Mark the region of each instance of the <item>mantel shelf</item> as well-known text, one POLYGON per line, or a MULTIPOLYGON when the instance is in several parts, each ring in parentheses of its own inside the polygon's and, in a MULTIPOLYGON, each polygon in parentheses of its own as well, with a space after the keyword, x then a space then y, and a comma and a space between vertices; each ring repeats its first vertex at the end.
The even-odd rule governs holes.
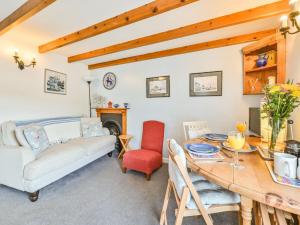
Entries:
POLYGON ((273 64, 275 65, 264 66, 264 67, 255 68, 250 70, 247 70, 244 72, 248 73, 262 71, 274 69, 277 69, 277 64, 273 64))

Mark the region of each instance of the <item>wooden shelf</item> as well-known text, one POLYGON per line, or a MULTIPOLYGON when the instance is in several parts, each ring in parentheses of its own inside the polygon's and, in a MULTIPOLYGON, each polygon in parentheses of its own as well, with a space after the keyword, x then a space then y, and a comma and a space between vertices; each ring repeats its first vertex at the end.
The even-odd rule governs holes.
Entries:
POLYGON ((275 79, 275 83, 284 83, 286 75, 286 61, 285 63, 286 55, 286 41, 281 34, 276 34, 256 42, 250 45, 243 48, 243 59, 244 63, 243 74, 243 95, 262 95, 265 87, 269 82, 270 78, 275 79), (257 68, 256 63, 262 53, 268 55, 268 62, 270 64, 264 67, 257 68), (255 90, 251 91, 254 85, 255 90))
POLYGON ((264 66, 264 67, 255 68, 250 70, 247 70, 244 72, 248 73, 262 71, 274 69, 277 69, 277 64, 273 64, 275 65, 264 66))

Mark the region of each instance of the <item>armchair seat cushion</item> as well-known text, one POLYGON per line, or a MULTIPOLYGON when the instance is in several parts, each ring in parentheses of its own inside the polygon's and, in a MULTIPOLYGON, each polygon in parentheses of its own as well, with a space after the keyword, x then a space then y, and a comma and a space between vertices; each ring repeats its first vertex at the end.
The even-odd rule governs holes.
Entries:
POLYGON ((147 174, 151 174, 154 170, 158 169, 162 164, 162 154, 159 153, 155 151, 143 149, 139 149, 141 150, 134 150, 126 152, 123 157, 123 167, 134 170, 142 172, 147 174))

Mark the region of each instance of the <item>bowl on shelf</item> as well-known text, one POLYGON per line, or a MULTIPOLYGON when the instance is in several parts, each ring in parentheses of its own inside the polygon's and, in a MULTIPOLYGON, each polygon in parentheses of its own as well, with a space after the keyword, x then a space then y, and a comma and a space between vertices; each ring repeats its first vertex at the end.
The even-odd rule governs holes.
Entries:
POLYGON ((129 103, 124 103, 124 108, 128 109, 127 108, 129 107, 129 103))
POLYGON ((120 105, 118 104, 114 104, 113 107, 115 108, 119 108, 120 105))

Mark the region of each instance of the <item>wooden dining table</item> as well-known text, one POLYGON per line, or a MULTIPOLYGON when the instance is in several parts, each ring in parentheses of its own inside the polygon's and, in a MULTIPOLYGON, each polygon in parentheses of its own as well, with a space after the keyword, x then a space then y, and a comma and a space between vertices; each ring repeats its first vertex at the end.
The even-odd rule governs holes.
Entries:
MULTIPOLYGON (((193 171, 203 176, 208 180, 217 184, 224 188, 241 195, 241 214, 243 222, 243 225, 250 225, 252 220, 252 210, 254 201, 288 212, 298 215, 300 215, 300 189, 293 187, 287 186, 274 182, 266 165, 264 160, 262 159, 257 151, 249 153, 239 153, 240 164, 245 168, 235 168, 229 163, 233 161, 233 153, 229 151, 222 149, 224 158, 222 161, 210 162, 205 162, 191 158, 186 150, 186 155, 189 166, 193 171)), ((252 145, 258 146, 261 142, 259 138, 248 137, 247 142, 252 145)), ((201 140, 196 139, 185 141, 184 146, 188 143, 196 143, 201 140)), ((218 144, 215 141, 214 144, 218 144)))

